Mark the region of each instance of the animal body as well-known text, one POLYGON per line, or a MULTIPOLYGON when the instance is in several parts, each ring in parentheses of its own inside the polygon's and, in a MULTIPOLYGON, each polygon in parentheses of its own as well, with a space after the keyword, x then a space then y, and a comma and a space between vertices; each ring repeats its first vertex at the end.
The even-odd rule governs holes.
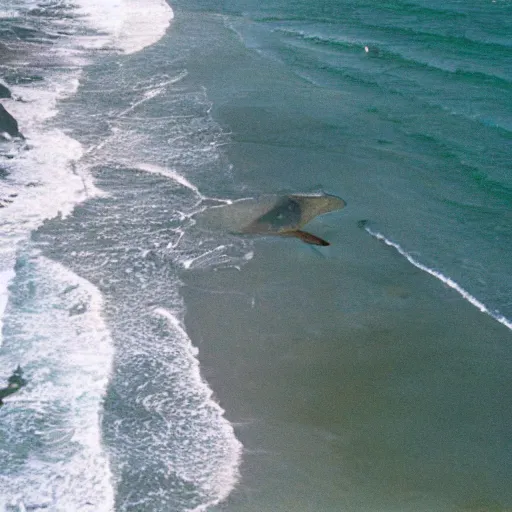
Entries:
POLYGON ((346 204, 344 200, 334 195, 322 194, 291 194, 283 196, 265 196, 255 199, 243 199, 227 205, 211 207, 206 213, 206 225, 221 227, 234 233, 245 234, 278 235, 277 236, 295 237, 309 244, 324 246, 330 245, 325 240, 301 229, 305 225, 316 217, 325 213, 343 208, 346 204))

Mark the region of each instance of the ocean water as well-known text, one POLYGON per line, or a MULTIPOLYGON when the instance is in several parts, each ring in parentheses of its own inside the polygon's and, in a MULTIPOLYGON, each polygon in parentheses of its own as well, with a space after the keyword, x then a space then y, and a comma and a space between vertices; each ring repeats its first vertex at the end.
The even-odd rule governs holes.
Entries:
POLYGON ((322 1, 96 0, 64 1, 8 0, 0 7, 0 61, 2 105, 17 121, 22 137, 9 135, 5 117, 0 118, 0 378, 5 381, 19 363, 29 383, 0 407, 0 510, 179 512, 191 511, 504 512, 512 509, 512 380, 512 171, 511 1, 322 1), (264 195, 322 191, 343 197, 347 208, 315 219, 306 229, 332 243, 318 249, 291 238, 242 236, 201 226, 196 217, 212 206, 264 195))

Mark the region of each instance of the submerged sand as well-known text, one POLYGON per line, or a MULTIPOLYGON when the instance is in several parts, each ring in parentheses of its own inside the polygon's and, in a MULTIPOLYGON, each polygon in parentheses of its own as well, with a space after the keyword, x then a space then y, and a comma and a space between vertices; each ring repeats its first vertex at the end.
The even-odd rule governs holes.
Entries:
POLYGON ((510 441, 511 401, 509 346, 512 338, 509 330, 481 312, 449 288, 413 266, 396 253, 353 226, 341 227, 330 249, 317 250, 293 240, 277 239, 263 240, 257 244, 254 259, 241 270, 201 271, 186 273, 183 291, 187 306, 187 328, 199 352, 202 370, 246 448, 240 485, 220 510, 260 512, 265 511, 455 511, 469 503, 511 503, 512 491, 499 467, 505 458, 503 442, 510 441))

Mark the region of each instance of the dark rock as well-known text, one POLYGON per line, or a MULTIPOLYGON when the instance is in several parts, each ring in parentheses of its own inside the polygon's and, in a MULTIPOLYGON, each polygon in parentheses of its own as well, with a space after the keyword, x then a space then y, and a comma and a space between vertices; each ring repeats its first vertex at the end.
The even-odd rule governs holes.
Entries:
POLYGON ((23 138, 22 134, 20 133, 18 128, 18 124, 15 118, 6 110, 4 106, 0 104, 0 132, 6 132, 9 136, 23 138))
POLYGON ((7 387, 1 388, 0 391, 0 406, 4 405, 3 401, 2 399, 15 393, 18 391, 28 383, 26 379, 23 378, 23 371, 19 365, 9 378, 7 387))
POLYGON ((11 98, 12 96, 10 90, 4 85, 0 83, 0 98, 11 98))

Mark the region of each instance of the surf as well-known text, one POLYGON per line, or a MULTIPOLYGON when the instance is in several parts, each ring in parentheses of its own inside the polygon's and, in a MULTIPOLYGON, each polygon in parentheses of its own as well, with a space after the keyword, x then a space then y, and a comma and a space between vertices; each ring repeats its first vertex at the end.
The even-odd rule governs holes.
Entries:
POLYGON ((46 508, 57 511, 84 510, 112 511, 115 503, 115 480, 110 468, 110 457, 104 446, 100 425, 104 395, 110 377, 114 346, 103 316, 103 297, 98 288, 62 264, 41 254, 29 239, 49 219, 64 219, 71 215, 78 204, 103 195, 94 182, 83 146, 69 132, 60 117, 61 102, 76 95, 84 76, 84 68, 103 54, 132 54, 156 43, 165 33, 173 16, 172 9, 162 0, 147 2, 113 0, 109 1, 83 1, 72 7, 49 4, 42 7, 31 1, 1 13, 3 23, 10 23, 9 17, 23 18, 27 27, 33 26, 42 36, 41 42, 19 37, 10 47, 7 78, 4 87, 10 94, 1 103, 17 121, 24 139, 3 144, 8 150, 2 157, 0 179, 0 198, 13 197, 0 211, 0 358, 3 378, 20 363, 29 382, 22 392, 6 399, 2 412, 2 459, 4 467, 0 475, 0 510, 46 508))
POLYGON ((0 511, 12 506, 23 507, 45 507, 55 511, 90 510, 91 504, 98 511, 107 512, 113 509, 112 477, 107 456, 103 450, 100 428, 101 403, 109 376, 113 352, 110 334, 102 318, 103 298, 96 288, 61 265, 45 258, 35 252, 22 262, 18 261, 16 275, 12 278, 10 299, 4 320, 4 343, 0 358, 2 373, 19 365, 23 368, 28 384, 17 394, 5 399, 0 428, 4 442, 0 450, 4 468, 0 476, 1 489, 0 511))
POLYGON ((386 245, 394 249, 410 263, 417 268, 427 273, 440 281, 447 286, 451 288, 467 301, 483 313, 486 314, 512 331, 512 321, 497 311, 492 311, 482 302, 472 295, 465 289, 455 281, 438 270, 433 269, 423 264, 416 259, 399 244, 385 237, 382 233, 373 230, 363 222, 361 225, 365 230, 369 234, 374 238, 382 242, 386 245))

